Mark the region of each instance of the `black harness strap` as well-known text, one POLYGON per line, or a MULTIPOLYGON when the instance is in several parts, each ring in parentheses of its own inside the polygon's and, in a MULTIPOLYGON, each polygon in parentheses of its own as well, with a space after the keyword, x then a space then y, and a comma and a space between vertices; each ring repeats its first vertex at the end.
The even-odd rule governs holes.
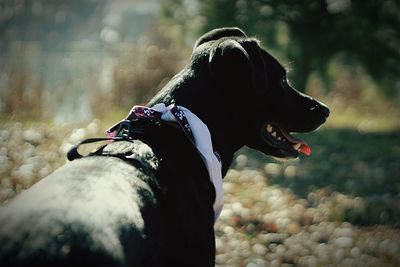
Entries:
POLYGON ((122 137, 115 137, 113 138, 105 137, 103 138, 89 138, 82 141, 72 147, 67 153, 67 159, 70 161, 84 157, 84 156, 79 153, 78 150, 79 147, 84 144, 99 142, 104 141, 128 141, 122 137))
MULTIPOLYGON (((152 123, 154 124, 154 121, 149 121, 141 119, 136 119, 132 120, 123 120, 114 126, 115 130, 115 136, 104 137, 94 138, 89 138, 82 141, 72 147, 67 153, 67 159, 70 161, 84 157, 84 156, 79 153, 78 149, 81 145, 98 142, 105 141, 113 142, 114 141, 128 141, 130 142, 135 139, 138 139, 139 136, 144 135, 145 131, 145 125, 148 125, 152 123)), ((95 152, 86 156, 98 155, 100 154, 95 152)), ((105 147, 103 146, 100 151, 105 147)))

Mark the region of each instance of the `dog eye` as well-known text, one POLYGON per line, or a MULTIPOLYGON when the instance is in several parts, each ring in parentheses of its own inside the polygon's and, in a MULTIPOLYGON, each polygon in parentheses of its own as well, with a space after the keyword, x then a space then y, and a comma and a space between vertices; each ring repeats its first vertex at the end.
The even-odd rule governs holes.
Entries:
POLYGON ((280 85, 283 87, 287 87, 288 84, 287 81, 286 77, 282 78, 282 80, 280 81, 280 85))

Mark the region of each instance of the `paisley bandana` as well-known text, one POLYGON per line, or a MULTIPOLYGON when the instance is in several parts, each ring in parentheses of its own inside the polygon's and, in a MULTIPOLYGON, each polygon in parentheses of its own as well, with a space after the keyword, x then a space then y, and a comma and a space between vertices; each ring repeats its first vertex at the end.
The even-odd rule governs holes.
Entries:
POLYGON ((199 152, 206 166, 209 173, 210 179, 214 186, 216 193, 216 197, 213 206, 215 217, 215 221, 219 216, 223 207, 223 198, 222 177, 221 168, 222 166, 219 155, 213 149, 212 144, 211 135, 207 127, 196 115, 186 108, 184 107, 173 104, 167 107, 163 103, 155 105, 151 108, 143 106, 134 106, 131 110, 126 118, 109 128, 106 132, 107 136, 111 138, 115 136, 122 122, 131 121, 142 119, 158 121, 160 120, 170 122, 177 122, 181 128, 199 152))

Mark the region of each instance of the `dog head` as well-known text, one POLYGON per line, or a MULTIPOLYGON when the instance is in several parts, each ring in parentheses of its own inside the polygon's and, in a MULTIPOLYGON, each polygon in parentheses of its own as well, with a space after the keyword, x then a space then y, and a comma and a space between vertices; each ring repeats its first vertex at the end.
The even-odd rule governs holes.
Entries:
POLYGON ((221 89, 225 90, 226 100, 237 109, 232 115, 237 118, 237 125, 241 127, 242 134, 245 138, 245 145, 270 155, 282 158, 296 158, 301 153, 309 155, 311 151, 310 147, 303 141, 294 137, 289 133, 296 132, 309 132, 316 129, 325 122, 329 114, 328 107, 312 98, 295 90, 288 82, 287 72, 277 60, 262 48, 257 40, 249 38, 239 28, 224 28, 209 32, 199 39, 195 46, 195 50, 203 45, 209 47, 209 67, 211 74, 221 89))
POLYGON ((202 36, 195 44, 190 63, 166 85, 162 91, 148 104, 152 105, 159 102, 168 104, 173 103, 187 107, 199 117, 210 129, 214 146, 221 155, 225 171, 229 167, 234 152, 245 145, 260 151, 266 154, 281 158, 297 158, 299 153, 310 154, 310 149, 304 141, 293 137, 290 133, 295 132, 309 132, 314 130, 324 123, 329 114, 329 109, 323 104, 306 95, 299 92, 289 85, 287 78, 287 72, 277 60, 262 48, 256 39, 248 38, 243 31, 237 28, 221 28, 209 32, 202 36))

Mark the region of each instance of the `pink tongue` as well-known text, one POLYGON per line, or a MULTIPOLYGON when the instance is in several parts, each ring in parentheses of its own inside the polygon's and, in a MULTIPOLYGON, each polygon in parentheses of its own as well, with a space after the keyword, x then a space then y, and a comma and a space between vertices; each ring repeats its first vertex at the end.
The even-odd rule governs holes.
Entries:
POLYGON ((299 139, 296 138, 292 136, 283 130, 281 129, 282 134, 284 135, 286 139, 294 144, 300 143, 299 152, 300 152, 308 156, 311 154, 311 149, 303 140, 299 139))
POLYGON ((311 149, 308 145, 304 143, 303 145, 302 143, 299 149, 300 152, 308 156, 311 154, 311 149))

